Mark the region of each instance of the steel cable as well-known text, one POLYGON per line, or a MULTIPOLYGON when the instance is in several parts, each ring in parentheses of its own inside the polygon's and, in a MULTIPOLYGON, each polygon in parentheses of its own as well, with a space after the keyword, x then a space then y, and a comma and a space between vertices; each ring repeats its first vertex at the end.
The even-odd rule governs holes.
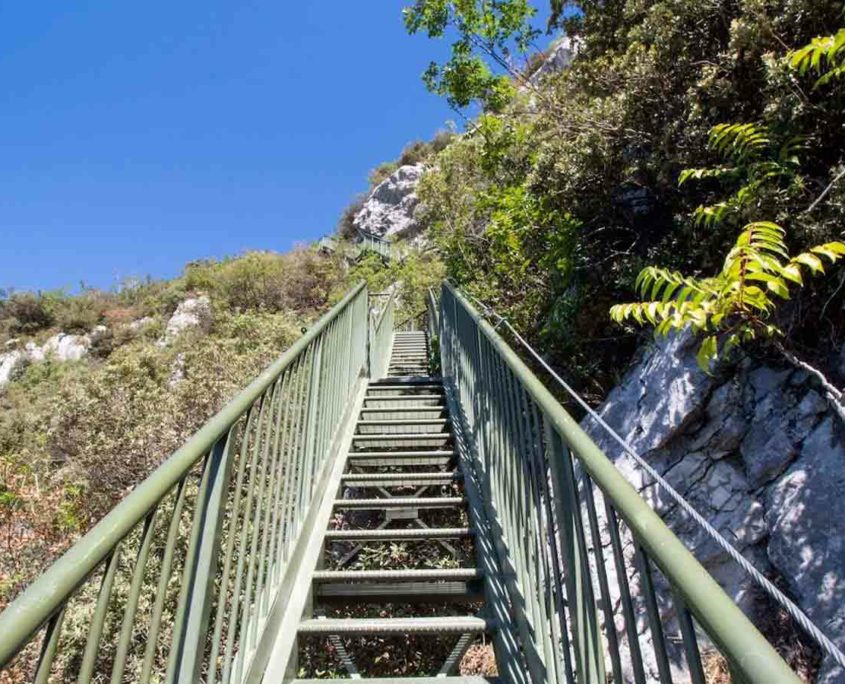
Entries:
POLYGON ((506 318, 500 315, 493 309, 468 293, 464 292, 466 296, 476 303, 487 315, 496 319, 495 327, 502 325, 506 326, 512 335, 569 395, 578 403, 597 424, 604 428, 614 441, 646 472, 653 478, 654 482, 666 492, 764 591, 784 609, 819 646, 843 668, 845 668, 845 654, 811 620, 804 611, 771 582, 752 564, 717 530, 667 481, 618 434, 540 355, 515 329, 506 318))

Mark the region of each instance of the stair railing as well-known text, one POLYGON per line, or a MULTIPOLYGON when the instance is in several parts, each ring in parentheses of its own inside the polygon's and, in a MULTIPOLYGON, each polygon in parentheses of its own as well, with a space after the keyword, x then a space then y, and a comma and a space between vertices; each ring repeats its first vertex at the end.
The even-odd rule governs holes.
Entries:
POLYGON ((440 320, 439 305, 432 289, 429 287, 426 297, 427 327, 430 338, 435 339, 439 338, 440 330, 440 320))
POLYGON ((370 332, 369 359, 369 378, 376 380, 386 376, 389 365, 389 360, 393 337, 396 302, 396 289, 394 288, 390 293, 385 304, 381 310, 370 332))
POLYGON ((361 251, 370 251, 379 255, 388 260, 397 257, 397 252, 392 242, 379 237, 359 229, 357 241, 361 251))
POLYGON ((363 282, 354 288, 298 341, 173 454, 0 614, 0 681, 95 681, 239 682, 257 679, 250 667, 269 618, 285 601, 281 587, 296 561, 296 549, 307 532, 308 520, 341 429, 366 372, 368 293, 363 282))
POLYGON ((769 643, 501 337, 454 286, 444 282, 440 310, 442 359, 447 390, 454 398, 471 447, 464 456, 481 486, 489 521, 496 532, 496 550, 522 652, 532 682, 605 684, 608 672, 614 682, 674 681, 705 682, 699 634, 725 657, 735 682, 765 684, 799 681, 769 643))

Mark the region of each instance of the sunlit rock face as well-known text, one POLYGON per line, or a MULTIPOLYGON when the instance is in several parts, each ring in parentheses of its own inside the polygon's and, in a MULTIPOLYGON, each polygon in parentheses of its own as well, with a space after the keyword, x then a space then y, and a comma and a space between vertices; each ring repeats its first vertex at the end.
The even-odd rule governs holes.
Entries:
MULTIPOLYGON (((601 416, 725 537, 762 572, 776 578, 813 621, 843 649, 845 645, 845 495, 845 442, 842 424, 806 373, 787 367, 775 368, 747 360, 734 368, 709 376, 696 367, 694 338, 680 335, 650 345, 599 409, 601 416)), ((622 472, 740 606, 761 624, 775 610, 731 558, 629 458, 594 420, 587 418, 582 424, 622 472)), ((818 682, 844 684, 845 674, 829 657, 823 660, 818 682)), ((670 632, 675 626, 670 601, 665 608, 670 632)), ((681 651, 674 654, 673 666, 684 669, 681 651)), ((652 654, 646 648, 647 664, 652 654)))
POLYGON ((412 237, 419 232, 420 227, 414 216, 418 201, 416 193, 417 185, 424 171, 423 164, 401 166, 382 182, 374 188, 355 217, 353 223, 360 230, 373 235, 387 238, 398 237, 403 238, 412 237))
POLYGON ((188 298, 181 302, 167 323, 163 337, 159 342, 159 346, 167 346, 187 330, 193 328, 198 328, 206 332, 210 327, 212 318, 211 302, 206 295, 188 298))
POLYGON ((544 78, 550 74, 558 72, 566 68, 571 64, 576 52, 576 45, 568 37, 564 36, 553 43, 549 50, 549 54, 539 67, 531 74, 529 80, 532 84, 536 85, 544 78))

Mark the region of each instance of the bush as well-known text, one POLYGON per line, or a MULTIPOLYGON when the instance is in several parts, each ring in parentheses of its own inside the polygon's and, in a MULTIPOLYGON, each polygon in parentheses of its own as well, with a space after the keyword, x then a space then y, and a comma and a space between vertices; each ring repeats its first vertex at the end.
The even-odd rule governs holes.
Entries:
POLYGON ((54 317, 44 296, 32 293, 26 292, 22 293, 14 293, 4 302, 2 312, 10 331, 14 333, 31 333, 48 328, 54 324, 54 317))
POLYGON ((363 195, 359 195, 348 205, 343 210, 337 226, 337 234, 343 239, 351 240, 357 237, 358 231, 354 223, 354 219, 363 207, 366 197, 363 195))

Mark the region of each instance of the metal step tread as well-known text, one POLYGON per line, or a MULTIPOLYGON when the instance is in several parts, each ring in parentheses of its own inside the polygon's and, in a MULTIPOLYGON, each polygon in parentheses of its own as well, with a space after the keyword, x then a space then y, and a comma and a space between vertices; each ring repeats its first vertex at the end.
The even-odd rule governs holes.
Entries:
POLYGON ((419 433, 391 433, 359 434, 355 434, 352 438, 354 442, 363 441, 375 441, 396 440, 400 441, 415 440, 423 440, 444 439, 452 436, 450 432, 431 432, 427 433, 421 432, 419 433))
POLYGON ((341 481, 351 486, 422 486, 429 483, 446 484, 463 480, 463 473, 456 471, 449 472, 435 471, 433 472, 405 473, 349 473, 342 475, 341 481))
POLYGON ((326 532, 324 537, 326 541, 339 541, 358 540, 381 541, 416 540, 443 539, 451 539, 471 537, 475 533, 474 529, 467 527, 460 528, 418 528, 396 529, 348 530, 334 530, 326 532))
POLYGON ((401 387, 413 386, 422 387, 442 387, 442 381, 439 377, 427 376, 410 376, 406 378, 387 378, 369 381, 369 388, 383 388, 396 386, 401 387))
POLYGON ((482 579, 484 575, 482 568, 425 568, 423 569, 386 570, 317 570, 312 575, 312 580, 317 583, 337 581, 347 582, 362 581, 378 582, 401 581, 411 582, 420 581, 462 581, 482 579))
POLYGON ((303 634, 465 634, 491 632, 494 627, 494 620, 470 616, 437 616, 433 617, 389 618, 328 618, 306 619, 300 623, 298 633, 303 634))
POLYGON ((456 455, 455 450, 421 450, 419 451, 355 451, 347 453, 349 458, 395 458, 400 460, 405 458, 426 457, 452 457, 456 455))
POLYGON ((393 425, 443 425, 451 422, 449 418, 433 419, 426 419, 406 418, 404 419, 362 419, 357 422, 357 425, 371 426, 382 425, 392 426, 393 425))
POLYGON ((392 508, 427 508, 463 506, 467 500, 463 497, 391 497, 389 498, 365 499, 337 499, 334 503, 334 508, 355 509, 372 509, 376 510, 392 508))
POLYGON ((496 677, 470 676, 456 676, 434 677, 415 676, 413 677, 379 678, 340 678, 331 680, 323 679, 292 679, 289 684, 324 684, 328 681, 352 681, 364 684, 500 684, 500 679, 496 677))
POLYGON ((440 405, 442 406, 411 406, 383 407, 365 407, 361 409, 361 413, 394 413, 398 414, 416 412, 436 412, 441 413, 447 410, 446 406, 440 405))
POLYGON ((386 395, 379 394, 375 395, 369 395, 365 397, 364 401, 388 401, 429 400, 427 401, 434 400, 442 401, 444 397, 443 393, 431 394, 426 394, 420 393, 418 394, 386 395))
POLYGON ((453 582, 442 582, 434 584, 430 582, 408 582, 388 583, 384 582, 366 583, 325 583, 317 586, 317 596, 323 600, 340 600, 344 602, 362 602, 366 603, 389 602, 418 602, 429 603, 436 602, 475 601, 483 599, 483 589, 477 581, 457 581, 453 582))

